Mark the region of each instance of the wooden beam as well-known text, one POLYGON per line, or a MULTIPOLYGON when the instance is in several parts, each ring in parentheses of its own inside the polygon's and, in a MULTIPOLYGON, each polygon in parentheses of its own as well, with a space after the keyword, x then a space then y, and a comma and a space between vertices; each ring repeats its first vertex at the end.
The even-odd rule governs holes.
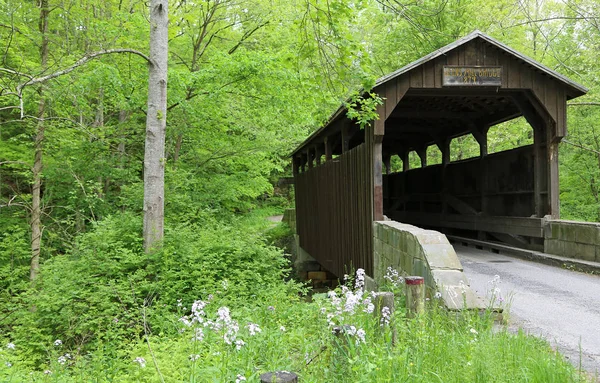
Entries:
POLYGON ((403 222, 421 226, 451 228, 475 231, 482 231, 496 233, 501 233, 526 236, 530 237, 543 238, 544 234, 544 219, 540 218, 487 216, 471 215, 448 214, 417 212, 398 212, 394 213, 390 213, 391 218, 403 222))

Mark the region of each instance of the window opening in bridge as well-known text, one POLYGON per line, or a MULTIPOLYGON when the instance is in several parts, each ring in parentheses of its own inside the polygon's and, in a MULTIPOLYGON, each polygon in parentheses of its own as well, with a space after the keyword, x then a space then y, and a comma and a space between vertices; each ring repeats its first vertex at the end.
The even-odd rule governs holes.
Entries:
POLYGON ((409 152, 409 159, 410 169, 414 169, 421 168, 422 164, 421 160, 417 153, 414 150, 409 152))
POLYGON ((512 120, 493 126, 488 131, 488 154, 495 153, 533 144, 533 129, 522 116, 512 120))
POLYGON ((397 155, 392 155, 390 159, 390 173, 395 173, 402 172, 403 170, 403 163, 399 156, 397 155))
POLYGON ((438 146, 436 145, 430 145, 427 149, 427 166, 432 165, 441 164, 442 162, 442 154, 438 146))
POLYGON ((480 148, 479 144, 472 134, 468 134, 452 139, 450 146, 450 160, 451 162, 463 160, 480 156, 480 148))

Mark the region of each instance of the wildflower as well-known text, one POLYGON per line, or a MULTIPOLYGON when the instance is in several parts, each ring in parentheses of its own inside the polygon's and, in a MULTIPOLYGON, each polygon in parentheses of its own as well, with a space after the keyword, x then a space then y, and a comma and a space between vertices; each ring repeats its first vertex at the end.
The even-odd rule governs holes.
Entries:
POLYGON ((269 306, 268 309, 270 311, 275 311, 275 307, 273 306, 269 306))
POLYGON ((49 375, 53 374, 52 373, 52 371, 50 370, 46 370, 45 369, 44 374, 49 375))
POLYGON ((404 278, 402 278, 397 270, 391 267, 388 267, 384 279, 388 280, 395 287, 399 286, 400 284, 404 283, 404 278))
POLYGON ((243 375, 238 374, 236 379, 235 383, 239 383, 247 380, 246 379, 243 375))
POLYGON ((5 362, 6 367, 8 367, 8 368, 12 367, 12 364, 9 362, 5 362))
POLYGON ((220 283, 222 284, 222 288, 225 290, 228 290, 228 280, 224 280, 220 283))
POLYGON ((204 333, 202 328, 197 328, 196 327, 194 336, 192 338, 193 341, 202 341, 204 337, 204 333))
POLYGON ((381 317, 380 324, 382 327, 389 324, 390 323, 391 313, 390 309, 388 306, 384 306, 381 310, 381 317))
POLYGON ((201 356, 197 354, 194 354, 190 355, 189 359, 193 362, 199 359, 200 357, 201 356))
POLYGON ((177 299, 177 307, 181 307, 182 305, 182 299, 177 299))
POLYGON ((436 292, 434 296, 436 299, 440 299, 442 296, 441 292, 437 291, 439 292, 436 292))
POLYGON ((192 323, 188 318, 187 316, 184 316, 180 318, 179 321, 183 323, 186 327, 190 327, 192 324, 192 323))
POLYGON ((262 331, 257 324, 251 323, 250 322, 247 326, 251 336, 253 336, 262 331))
POLYGON ((357 337, 356 344, 358 345, 360 342, 365 343, 365 339, 366 333, 364 329, 358 329, 356 333, 356 339, 357 337))
POLYGON ((7 344, 6 347, 6 348, 10 350, 14 350, 16 346, 15 345, 15 344, 11 342, 7 344))
POLYGON ((236 350, 241 350, 241 349, 245 344, 246 343, 242 340, 240 339, 235 341, 236 350))
POLYGON ((470 333, 477 335, 478 333, 478 331, 476 329, 472 328, 470 329, 470 333))
POLYGON ((62 341, 60 339, 56 339, 58 340, 55 340, 53 344, 54 344, 55 347, 61 346, 62 345, 62 341))
POLYGON ((59 364, 64 365, 66 363, 67 359, 64 355, 63 356, 59 356, 57 360, 59 364))
POLYGON ((138 363, 139 364, 141 368, 145 368, 146 364, 146 360, 142 357, 136 357, 133 361, 134 363, 138 363))
POLYGON ((283 325, 281 326, 280 327, 280 331, 285 332, 286 330, 286 329, 283 325))
POLYGON ((355 289, 360 289, 364 288, 365 284, 365 273, 364 269, 360 268, 356 271, 355 289))

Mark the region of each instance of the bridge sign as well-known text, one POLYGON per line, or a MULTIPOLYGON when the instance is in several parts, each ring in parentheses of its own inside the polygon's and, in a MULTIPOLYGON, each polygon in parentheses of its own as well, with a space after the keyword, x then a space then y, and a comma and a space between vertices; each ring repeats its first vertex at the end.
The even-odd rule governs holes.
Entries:
POLYGON ((500 87, 502 80, 502 66, 451 66, 447 65, 443 67, 443 72, 442 76, 443 80, 443 86, 495 86, 500 87))

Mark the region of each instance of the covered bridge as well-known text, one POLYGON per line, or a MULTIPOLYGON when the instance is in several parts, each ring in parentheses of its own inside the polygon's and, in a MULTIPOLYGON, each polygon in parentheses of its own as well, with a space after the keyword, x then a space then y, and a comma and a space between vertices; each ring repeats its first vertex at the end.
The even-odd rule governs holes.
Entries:
POLYGON ((584 87, 480 32, 474 32, 378 80, 373 91, 385 100, 378 109, 379 119, 363 130, 346 116, 346 108, 340 107, 323 127, 317 130, 293 152, 294 181, 296 190, 296 220, 300 246, 337 277, 360 266, 373 276, 374 222, 386 218, 459 236, 504 242, 514 246, 543 250, 544 221, 559 218, 558 144, 566 134, 566 101, 587 93, 584 87), (487 133, 490 127, 521 116, 525 117, 533 131, 533 144, 488 155, 487 133), (479 155, 475 158, 450 162, 451 139, 471 133, 479 145, 479 155), (433 147, 441 151, 442 163, 427 166, 427 153, 433 147), (412 170, 409 166, 409 154, 412 150, 421 158, 421 166, 412 170), (402 169, 392 173, 390 159, 397 155, 402 161, 402 169))

